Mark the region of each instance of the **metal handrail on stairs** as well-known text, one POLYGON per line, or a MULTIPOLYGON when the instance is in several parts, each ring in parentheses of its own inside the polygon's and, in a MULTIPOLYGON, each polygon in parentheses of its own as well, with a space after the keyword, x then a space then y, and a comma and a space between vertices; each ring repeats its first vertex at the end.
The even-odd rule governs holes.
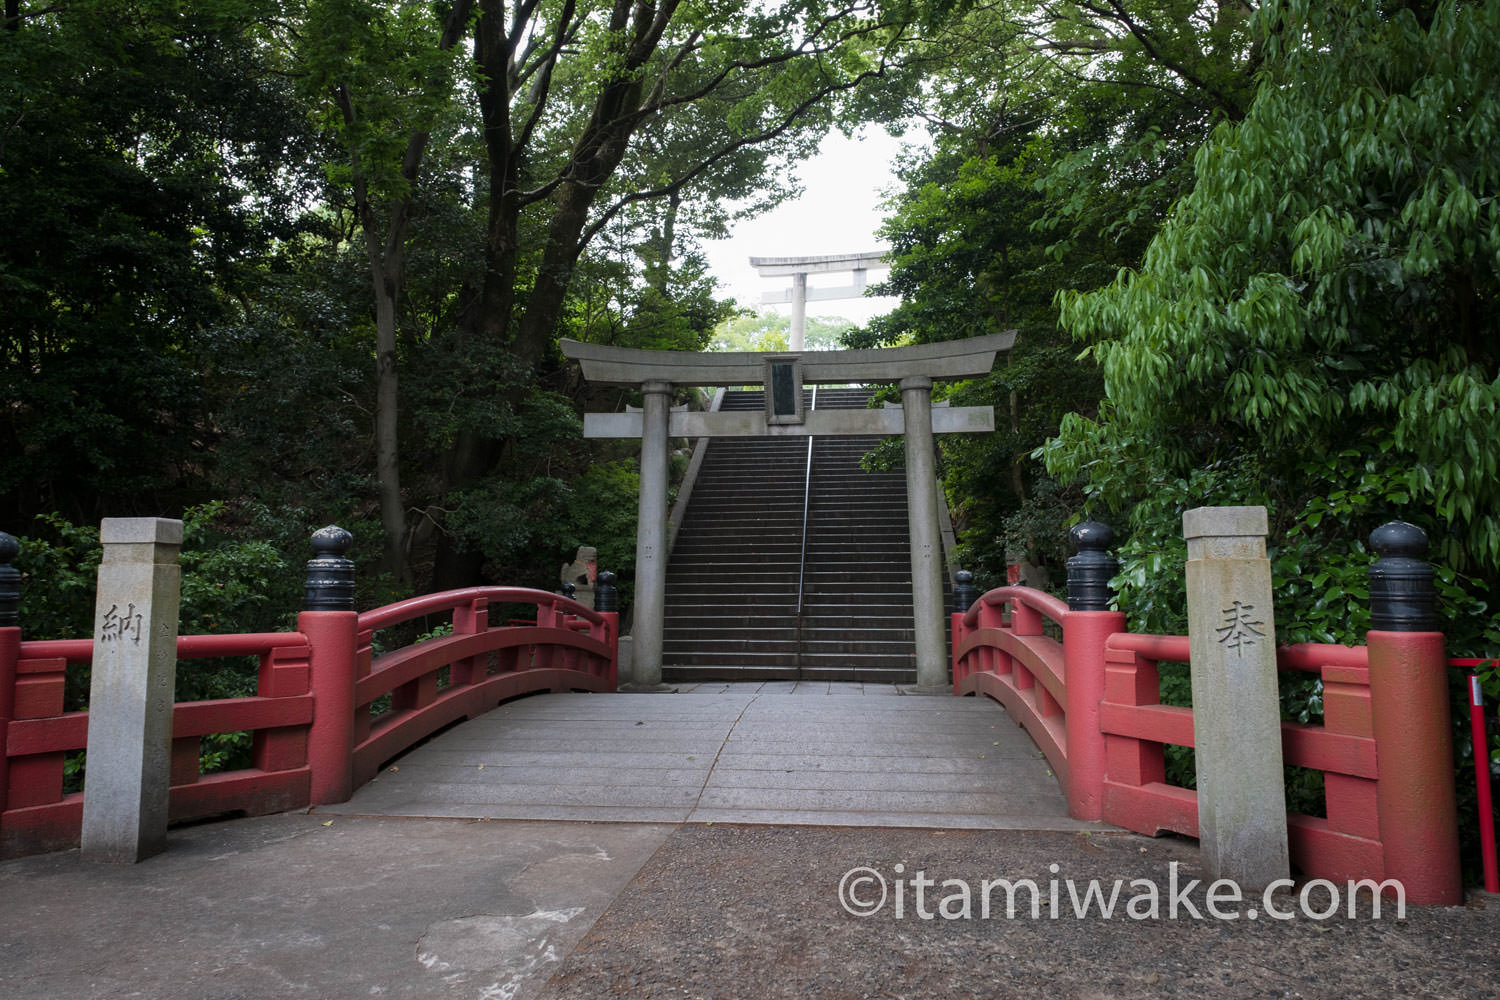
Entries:
MULTIPOLYGON (((813 467, 813 456, 814 438, 809 436, 808 441, 804 488, 804 503, 802 516, 796 610, 794 632, 794 662, 797 678, 801 680, 802 660, 802 646, 805 574, 806 570, 811 478, 813 467)), ((809 409, 816 409, 817 395, 817 385, 812 386, 809 409)))

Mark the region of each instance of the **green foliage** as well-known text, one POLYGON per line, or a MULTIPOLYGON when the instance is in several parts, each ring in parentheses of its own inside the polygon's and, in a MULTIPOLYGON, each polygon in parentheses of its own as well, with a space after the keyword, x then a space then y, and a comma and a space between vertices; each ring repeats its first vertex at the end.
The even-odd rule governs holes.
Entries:
POLYGON ((202 402, 210 330, 234 313, 234 297, 249 291, 254 261, 270 240, 293 232, 292 205, 301 200, 306 138, 298 129, 284 78, 258 72, 256 14, 235 3, 137 5, 113 0, 83 0, 54 6, 0 34, 0 229, 0 291, 7 305, 0 315, 0 448, 9 458, 0 471, 0 510, 15 519, 54 509, 83 520, 128 508, 149 490, 181 487, 208 425, 202 402))
POLYGON ((1438 4, 1425 26, 1410 12, 1363 4, 1271 4, 1263 18, 1272 56, 1256 100, 1242 123, 1221 126, 1195 159, 1195 185, 1152 244, 1139 271, 1125 271, 1104 291, 1061 295, 1063 321, 1088 347, 1103 372, 1108 402, 1097 421, 1070 417, 1046 456, 1055 475, 1083 477, 1110 505, 1123 509, 1152 493, 1156 480, 1219 461, 1251 462, 1287 528, 1303 517, 1314 530, 1334 516, 1346 538, 1375 527, 1365 516, 1397 509, 1428 525, 1441 563, 1493 580, 1500 567, 1500 445, 1492 432, 1500 395, 1492 304, 1500 287, 1500 219, 1494 196, 1500 180, 1500 152, 1490 139, 1500 121, 1500 97, 1489 87, 1474 93, 1466 82, 1500 59, 1500 12, 1492 6, 1438 4), (1334 468, 1308 466, 1310 455, 1343 455, 1334 468))
MULTIPOLYGON (((773 311, 745 311, 724 319, 714 328, 708 350, 719 352, 772 352, 789 350, 790 317, 773 311)), ((853 324, 840 318, 807 316, 805 320, 804 343, 807 350, 835 350, 841 348, 841 338, 853 329, 853 324)))
POLYGON ((284 601, 295 592, 285 581, 297 581, 297 567, 266 540, 238 538, 219 525, 228 506, 220 500, 185 510, 181 558, 182 580, 180 621, 182 634, 230 633, 266 630, 266 624, 287 618, 296 604, 284 601))
MULTIPOLYGON (((216 502, 185 510, 179 625, 182 634, 262 632, 286 628, 300 604, 300 574, 274 546, 261 539, 244 540, 224 522, 228 505, 216 502)), ((21 552, 15 565, 23 573, 20 618, 27 639, 63 639, 93 636, 97 569, 102 554, 98 528, 73 525, 58 514, 38 516, 39 533, 20 538, 21 552)), ((183 700, 242 696, 254 693, 256 667, 253 660, 233 659, 221 661, 182 661, 177 672, 177 698, 183 700)), ((86 707, 90 674, 84 668, 69 671, 65 701, 70 710, 86 707)))
POLYGON ((1061 580, 1066 530, 1084 499, 1068 474, 1054 480, 1036 452, 1073 415, 1093 416, 1104 386, 1058 328, 1057 287, 1102 283, 1123 267, 1136 266, 1162 219, 1191 178, 1191 156, 1216 121, 1243 115, 1258 54, 1238 5, 1222 5, 1214 14, 1185 18, 1180 3, 1036 4, 1021 1, 975 7, 926 34, 920 50, 935 66, 914 109, 936 136, 933 151, 903 163, 904 189, 891 200, 892 271, 881 291, 905 297, 899 309, 846 338, 850 346, 932 342, 1016 329, 1016 348, 992 376, 955 389, 953 402, 995 407, 998 432, 984 438, 944 440, 943 470, 965 560, 986 579, 1000 579, 1005 564, 1025 558, 1061 580))
MULTIPOLYGON (((554 591, 559 587, 558 567, 571 560, 579 545, 596 546, 600 568, 613 571, 625 582, 634 571, 639 473, 634 459, 592 464, 569 481, 539 475, 525 480, 495 479, 481 489, 463 495, 460 506, 449 522, 465 531, 490 562, 497 577, 513 583, 554 591)), ((628 600, 629 588, 621 583, 622 598, 628 600)))
POLYGON ((97 568, 102 555, 98 528, 74 525, 58 514, 37 515, 38 533, 30 536, 17 535, 21 550, 13 565, 23 574, 19 615, 24 637, 30 639, 78 638, 92 635, 97 568))
MULTIPOLYGON (((1493 305, 1500 290, 1500 153, 1493 139, 1500 124, 1500 92, 1471 84, 1500 62, 1500 8, 1464 3, 1402 5, 1284 1, 1266 5, 1253 24, 1266 56, 1257 92, 1243 120, 1220 124, 1192 161, 1192 181, 1136 269, 1123 270, 1105 289, 1059 294, 1062 321, 1100 367, 1107 396, 1096 417, 1070 415, 1041 453, 1054 476, 1081 483, 1098 515, 1126 519, 1118 597, 1135 630, 1181 631, 1180 518, 1186 507, 1222 503, 1267 506, 1279 641, 1360 643, 1369 624, 1366 536, 1378 524, 1397 517, 1422 525, 1434 543, 1440 614, 1452 654, 1494 652, 1500 632, 1488 595, 1500 578, 1500 445, 1493 433, 1500 396, 1500 356, 1493 305)), ((1321 692, 1315 679, 1283 684, 1283 715, 1304 722, 1321 716, 1321 692)), ((1316 810, 1321 791, 1310 775, 1288 777, 1294 807, 1316 810)))

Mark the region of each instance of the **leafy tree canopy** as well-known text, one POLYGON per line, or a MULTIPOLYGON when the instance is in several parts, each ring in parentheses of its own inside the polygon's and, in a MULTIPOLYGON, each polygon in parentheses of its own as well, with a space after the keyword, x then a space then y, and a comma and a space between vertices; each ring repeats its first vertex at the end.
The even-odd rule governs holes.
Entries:
MULTIPOLYGON (((1494 580, 1500 577, 1500 442, 1494 432, 1500 395, 1500 343, 1494 309, 1500 286, 1500 146, 1500 93, 1489 79, 1500 60, 1500 7, 1465 3, 1408 4, 1322 3, 1283 0, 1256 15, 1268 58, 1255 100, 1242 121, 1222 124, 1194 159, 1194 187, 1178 204, 1137 269, 1124 271, 1105 289, 1061 295, 1062 320, 1101 367, 1107 399, 1097 419, 1071 415, 1045 451, 1049 470, 1062 477, 1080 477, 1101 506, 1131 514, 1141 554, 1168 549, 1181 528, 1167 494, 1186 502, 1266 502, 1274 511, 1273 535, 1303 554, 1281 567, 1289 583, 1308 575, 1317 549, 1329 560, 1360 551, 1362 536, 1386 517, 1400 516, 1426 525, 1444 564, 1494 580)), ((1475 622, 1473 606, 1454 621, 1475 622)))

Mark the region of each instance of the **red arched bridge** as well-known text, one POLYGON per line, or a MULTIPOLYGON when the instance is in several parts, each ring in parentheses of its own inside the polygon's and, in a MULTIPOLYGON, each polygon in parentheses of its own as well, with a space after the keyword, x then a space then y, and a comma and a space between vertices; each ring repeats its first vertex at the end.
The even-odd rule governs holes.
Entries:
MULTIPOLYGON (((942 813, 962 812, 968 825, 1079 826, 1100 822, 1148 834, 1199 835, 1198 793, 1166 782, 1164 747, 1195 745, 1194 710, 1161 703, 1157 664, 1189 659, 1189 637, 1133 634, 1119 611, 1081 609, 1036 590, 1011 585, 960 599, 969 606, 951 617, 952 692, 986 699, 898 698, 770 699, 744 689, 715 699, 617 694, 618 615, 538 590, 486 587, 432 595, 369 611, 307 610, 288 633, 179 637, 178 659, 251 655, 260 661, 254 696, 175 704, 170 717, 170 820, 319 808, 445 815, 421 790, 464 770, 473 786, 487 765, 523 772, 554 752, 546 780, 558 789, 607 785, 589 776, 612 771, 618 802, 587 802, 587 794, 554 800, 548 817, 587 816, 589 808, 617 807, 617 818, 744 819, 860 823, 881 807, 838 785, 830 771, 927 773, 920 786, 866 783, 862 794, 907 796, 902 823, 943 825, 942 813), (649 800, 650 780, 608 752, 621 729, 638 739, 633 753, 660 755, 660 770, 684 773, 673 799, 649 800), (200 773, 200 741, 209 733, 250 733, 251 766, 222 773, 200 773), (435 615, 444 619, 440 635, 380 653, 381 630, 435 615), (731 780, 734 770, 781 770, 788 779, 761 788, 759 800, 731 780), (513 700, 536 692, 593 692, 584 711, 578 698, 513 700), (1020 745, 990 700, 1003 706, 1035 743, 1020 745), (445 729, 426 758, 400 756, 445 729), (1002 796, 991 793, 1006 774, 1026 777, 1002 796), (968 792, 964 809, 945 808, 943 796, 968 792), (510 741, 488 757, 473 748, 484 741, 510 741), (787 799, 789 788, 824 795, 787 799), (926 763, 892 768, 900 757, 926 763)), ((1290 860, 1307 877, 1400 879, 1411 901, 1451 902, 1460 896, 1442 636, 1432 631, 1376 630, 1364 646, 1298 645, 1277 649, 1276 664, 1285 674, 1312 673, 1322 682, 1322 721, 1281 724, 1285 763, 1322 773, 1325 814, 1288 817, 1290 860)), ((66 674, 96 656, 96 640, 29 641, 22 637, 11 600, 0 621, 0 844, 6 857, 78 845, 87 789, 68 791, 68 760, 88 745, 89 713, 63 711, 66 674)))

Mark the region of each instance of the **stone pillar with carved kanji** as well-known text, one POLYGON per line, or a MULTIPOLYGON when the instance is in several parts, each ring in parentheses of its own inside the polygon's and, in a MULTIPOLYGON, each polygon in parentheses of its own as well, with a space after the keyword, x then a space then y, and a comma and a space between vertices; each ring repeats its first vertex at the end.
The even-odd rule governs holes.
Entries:
POLYGON ((87 772, 82 818, 81 857, 88 861, 135 863, 166 849, 180 586, 179 552, 182 538, 182 521, 156 518, 105 518, 100 532, 103 554, 98 574, 87 744, 87 772))
POLYGON ((1266 555, 1267 513, 1264 507, 1206 507, 1186 511, 1183 521, 1188 553, 1186 572, 1200 847, 1210 877, 1231 880, 1246 889, 1261 889, 1289 874, 1289 859, 1270 566, 1266 555))

